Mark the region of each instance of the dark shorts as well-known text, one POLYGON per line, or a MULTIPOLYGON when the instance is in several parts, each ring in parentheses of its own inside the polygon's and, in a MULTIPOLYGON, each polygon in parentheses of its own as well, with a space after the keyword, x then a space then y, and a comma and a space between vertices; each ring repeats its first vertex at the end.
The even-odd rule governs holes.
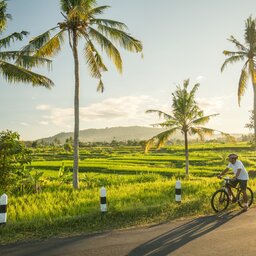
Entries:
POLYGON ((234 179, 230 181, 230 185, 234 187, 238 186, 236 185, 239 184, 239 186, 240 186, 242 190, 246 190, 247 186, 247 180, 244 180, 234 179))

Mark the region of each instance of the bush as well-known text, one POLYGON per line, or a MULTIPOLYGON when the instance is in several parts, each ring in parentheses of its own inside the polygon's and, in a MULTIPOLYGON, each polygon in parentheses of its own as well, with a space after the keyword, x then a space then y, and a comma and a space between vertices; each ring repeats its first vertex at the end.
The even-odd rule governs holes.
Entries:
POLYGON ((18 133, 7 130, 0 132, 0 187, 3 189, 7 189, 11 184, 15 184, 18 173, 24 169, 24 165, 31 162, 30 151, 26 148, 24 142, 20 141, 20 137, 18 133))

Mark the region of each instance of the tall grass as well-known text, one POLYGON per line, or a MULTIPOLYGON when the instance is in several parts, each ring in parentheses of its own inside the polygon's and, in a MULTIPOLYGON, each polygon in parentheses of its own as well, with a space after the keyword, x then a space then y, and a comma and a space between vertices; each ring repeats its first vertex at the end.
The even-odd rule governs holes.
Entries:
MULTIPOLYGON (((71 168, 71 161, 66 159, 64 153, 55 152, 52 156, 51 151, 34 153, 37 160, 33 162, 31 168, 43 170, 44 175, 41 181, 41 192, 33 194, 19 193, 15 192, 9 194, 8 215, 8 223, 4 226, 0 226, 0 244, 7 243, 26 239, 41 238, 96 231, 161 222, 179 217, 209 214, 213 214, 210 204, 210 199, 213 192, 221 186, 221 182, 215 177, 217 173, 225 168, 223 149, 227 151, 236 150, 249 170, 256 169, 256 154, 243 144, 226 146, 222 144, 203 145, 193 145, 190 149, 190 169, 192 174, 188 180, 183 177, 184 167, 183 148, 178 146, 165 148, 160 151, 151 151, 149 155, 144 155, 139 148, 122 148, 118 152, 118 148, 88 149, 81 154, 84 159, 80 160, 81 174, 81 190, 72 190, 72 184, 61 176, 65 168, 68 172, 71 168), (107 189, 107 214, 100 214, 99 189, 104 185, 107 189), (182 204, 175 203, 175 183, 177 178, 181 178, 182 186, 182 204)), ((249 184, 251 188, 256 189, 256 179, 251 179, 249 184)))

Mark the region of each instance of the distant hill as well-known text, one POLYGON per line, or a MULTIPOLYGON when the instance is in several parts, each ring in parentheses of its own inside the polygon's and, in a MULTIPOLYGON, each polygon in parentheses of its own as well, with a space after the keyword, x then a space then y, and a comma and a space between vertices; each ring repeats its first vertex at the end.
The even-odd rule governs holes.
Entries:
MULTIPOLYGON (((80 142, 110 142, 113 140, 119 141, 138 140, 136 141, 146 140, 166 130, 162 128, 156 128, 137 126, 132 126, 128 127, 115 127, 100 129, 88 129, 80 131, 80 142)), ((61 143, 65 143, 67 138, 73 137, 73 132, 62 132, 51 137, 43 138, 38 140, 43 140, 47 143, 52 143, 57 138, 61 143)), ((220 134, 216 134, 211 136, 206 136, 206 140, 218 138, 222 136, 220 134)), ((177 133, 172 136, 173 139, 183 139, 183 136, 179 133, 177 133)), ((230 134, 236 138, 240 138, 242 134, 230 134)), ((194 135, 192 138, 196 138, 194 135)))
MULTIPOLYGON (((129 127, 116 127, 100 129, 91 129, 81 130, 80 133, 80 138, 79 138, 81 142, 110 142, 113 140, 119 141, 138 140, 138 141, 142 140, 146 140, 163 131, 165 130, 161 128, 156 128, 136 126, 131 126, 129 127)), ((73 132, 65 132, 67 133, 62 132, 51 137, 43 138, 39 140, 44 140, 45 142, 50 143, 57 139, 62 143, 65 143, 66 139, 72 137, 73 137, 73 132)))

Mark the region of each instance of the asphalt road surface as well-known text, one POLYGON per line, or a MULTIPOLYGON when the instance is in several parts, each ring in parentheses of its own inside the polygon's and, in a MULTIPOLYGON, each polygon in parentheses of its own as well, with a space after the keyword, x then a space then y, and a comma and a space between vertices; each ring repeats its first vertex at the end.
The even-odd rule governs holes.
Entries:
POLYGON ((145 228, 140 228, 125 230, 108 232, 97 234, 80 236, 65 238, 56 238, 43 241, 35 241, 10 245, 4 245, 0 246, 0 256, 65 256, 69 255, 74 256, 93 256, 97 255, 106 256, 162 256, 166 255, 183 256, 201 256, 205 255, 210 256, 214 255, 227 256, 256 256, 256 208, 252 208, 245 212, 230 212, 220 215, 216 215, 192 219, 172 221, 164 224, 152 226, 145 228))

